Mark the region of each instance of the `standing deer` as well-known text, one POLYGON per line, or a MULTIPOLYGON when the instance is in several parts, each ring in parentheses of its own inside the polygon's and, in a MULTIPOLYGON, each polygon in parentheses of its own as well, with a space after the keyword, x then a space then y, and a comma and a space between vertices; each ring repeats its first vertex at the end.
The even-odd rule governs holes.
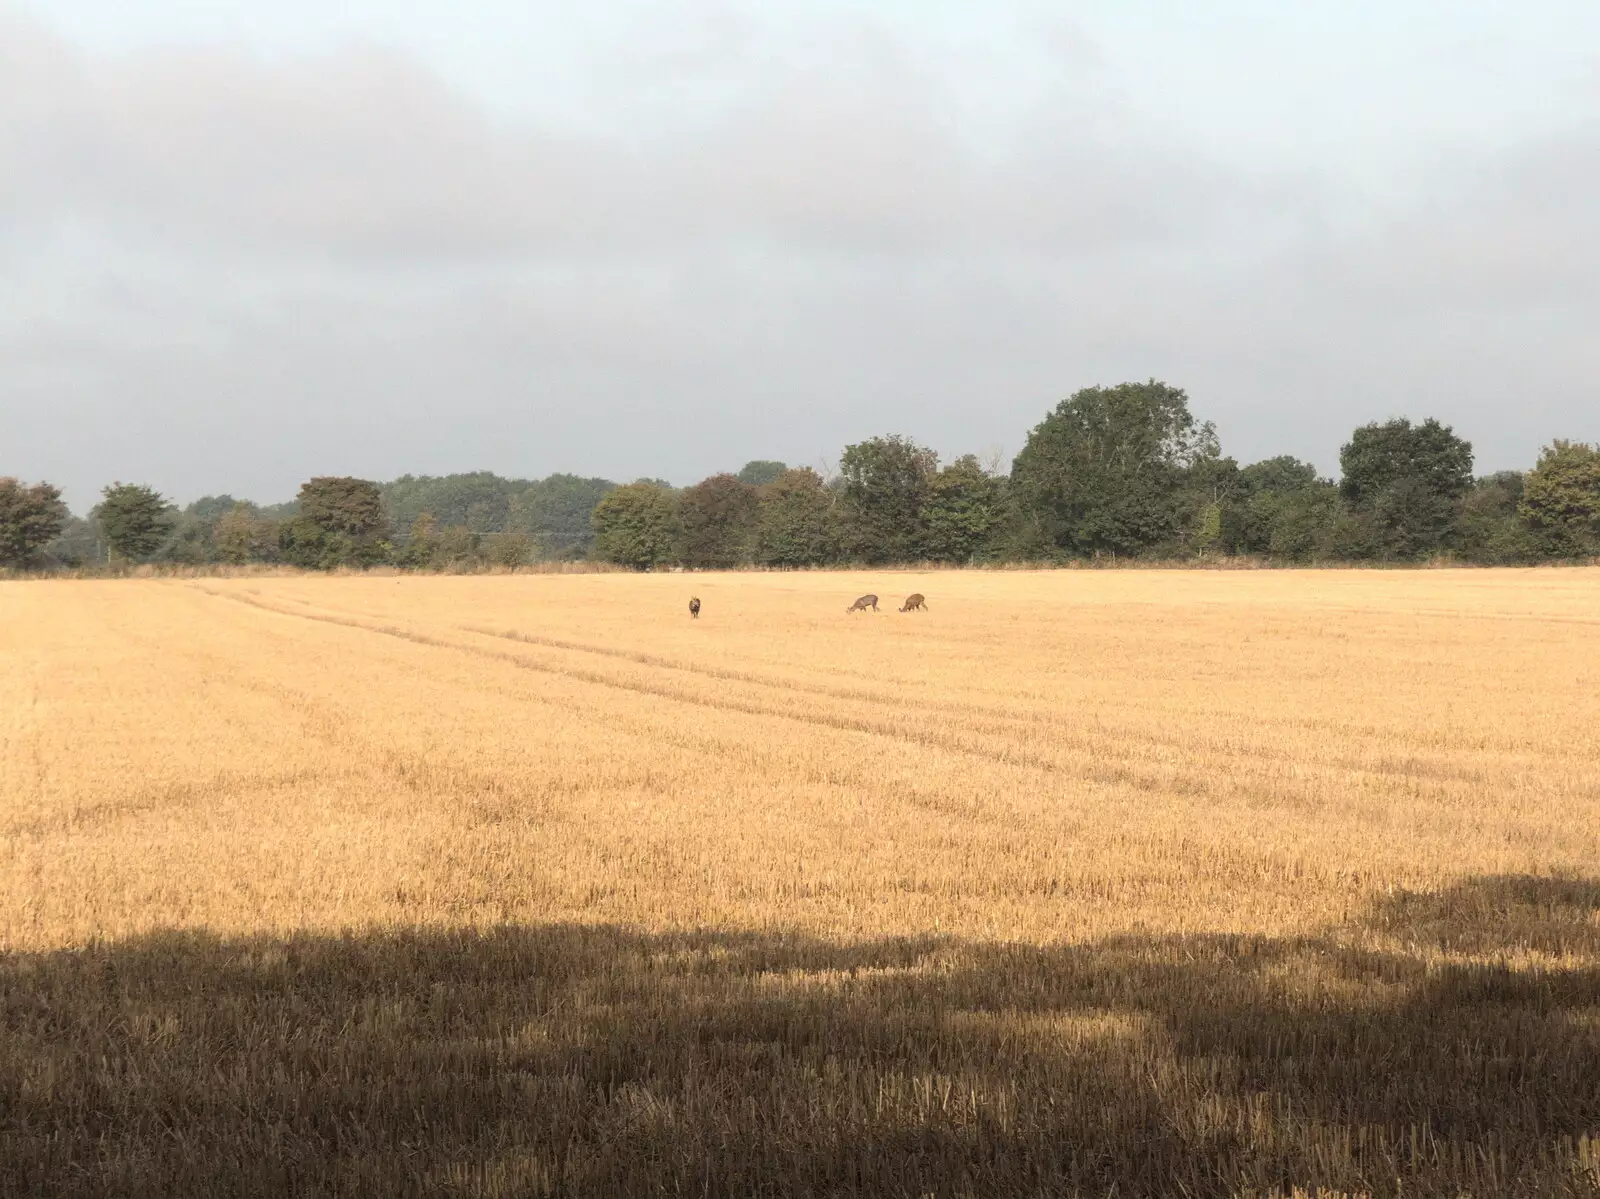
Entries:
POLYGON ((701 609, 701 601, 697 596, 691 598, 689 602, 689 611, 692 618, 697 619, 701 609))
POLYGON ((911 593, 906 599, 899 612, 918 611, 927 611, 926 597, 920 593, 911 593))
POLYGON ((860 597, 850 606, 846 610, 848 614, 858 611, 863 611, 869 608, 875 612, 878 611, 878 597, 872 593, 860 597))

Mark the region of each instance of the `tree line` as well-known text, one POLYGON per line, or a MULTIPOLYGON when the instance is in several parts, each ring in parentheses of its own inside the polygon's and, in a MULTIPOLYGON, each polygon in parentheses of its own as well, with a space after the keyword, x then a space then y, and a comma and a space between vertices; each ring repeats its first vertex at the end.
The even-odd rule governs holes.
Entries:
POLYGON ((415 569, 512 567, 540 560, 601 560, 633 568, 795 568, 845 564, 1047 562, 1094 558, 1200 559, 1245 556, 1281 562, 1414 562, 1444 555, 1482 565, 1528 563, 1600 556, 1600 447, 1559 439, 1545 448, 1532 469, 1474 476, 1472 446, 1439 421, 1398 419, 1358 427, 1340 452, 1340 479, 1323 479, 1312 465, 1284 455, 1243 466, 1223 454, 1213 425, 1195 420, 1184 390, 1153 381, 1083 389, 1062 402, 1031 431, 1007 473, 968 454, 942 465, 937 453, 903 436, 876 437, 845 447, 834 473, 761 460, 681 489, 655 479, 625 484, 561 474, 537 481, 506 479, 487 472, 376 482, 339 476, 310 479, 291 503, 268 508, 222 495, 177 508, 149 486, 113 483, 85 519, 70 515, 53 485, 0 478, 0 565, 16 568, 132 563, 282 563, 313 569, 386 564, 415 569))

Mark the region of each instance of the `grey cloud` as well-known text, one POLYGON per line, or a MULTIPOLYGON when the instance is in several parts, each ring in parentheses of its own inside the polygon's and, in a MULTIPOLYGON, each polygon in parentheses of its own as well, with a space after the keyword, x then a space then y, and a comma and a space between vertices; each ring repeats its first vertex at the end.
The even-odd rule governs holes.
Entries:
POLYGON ((28 102, 0 106, 0 173, 12 218, 101 220, 183 240, 203 236, 248 247, 310 252, 400 252, 420 256, 500 249, 585 223, 592 191, 615 183, 592 147, 553 137, 503 138, 475 109, 405 62, 377 50, 353 50, 310 62, 270 66, 243 54, 215 51, 92 64, 14 26, 7 32, 6 99, 21 93, 28 102))
POLYGON ((1036 13, 1028 14, 1024 21, 1027 30, 1041 43, 1049 49, 1063 67, 1084 75, 1098 75, 1107 69, 1110 64, 1103 50, 1081 25, 1056 13, 1036 13))
POLYGON ((621 54, 597 57, 591 66, 609 77, 614 86, 627 86, 641 71, 659 74, 678 82, 696 83, 709 75, 719 75, 748 60, 759 44, 758 29, 748 17, 718 0, 701 0, 692 6, 688 20, 682 13, 658 9, 648 11, 634 28, 633 36, 621 54))
POLYGON ((627 150, 619 140, 493 126, 481 112, 409 62, 375 49, 353 49, 316 59, 273 65, 227 49, 88 62, 46 35, 14 21, 3 32, 7 59, 0 111, 0 170, 12 219, 75 218, 127 224, 173 239, 209 238, 249 249, 391 258, 622 251, 744 239, 810 252, 831 247, 850 254, 906 250, 933 253, 1003 247, 1060 252, 1202 232, 1225 188, 1258 205, 1247 183, 1169 148, 1157 163, 1135 129, 1122 129, 1120 143, 1055 113, 1018 138, 1027 150, 987 160, 954 129, 952 96, 871 23, 821 28, 798 63, 768 64, 733 86, 732 114, 711 129, 682 129, 648 151, 627 150))
POLYGON ((1450 192, 1423 212, 1405 220, 1384 241, 1389 248, 1408 249, 1418 268, 1407 281, 1414 287, 1433 285, 1441 297, 1497 306, 1547 302, 1595 302, 1600 299, 1600 222, 1592 199, 1600 189, 1600 120, 1561 136, 1541 139, 1455 173, 1450 192))
POLYGON ((646 139, 499 123, 406 58, 371 47, 276 63, 228 49, 96 59, 21 21, 0 19, 0 450, 0 472, 61 478, 80 507, 107 478, 139 476, 185 496, 223 489, 281 499, 308 473, 342 469, 375 476, 484 467, 527 475, 560 469, 690 479, 759 455, 810 461, 870 433, 905 431, 951 453, 1019 440, 1051 404, 1077 385, 1156 375, 1184 384, 1240 457, 1295 451, 1332 470, 1337 445, 1357 421, 1399 413, 1440 415, 1477 440, 1484 467, 1525 463, 1549 436, 1600 437, 1594 321, 1600 249, 1586 199, 1600 190, 1600 127, 1590 124, 1504 152, 1456 155, 1408 181, 1406 203, 1357 193, 1341 180, 1219 163, 1142 126, 1083 82, 1114 68, 1090 62, 988 144, 975 135, 946 70, 871 25, 821 26, 777 58, 738 21, 668 46, 650 85, 670 99, 687 77, 722 98, 656 121, 646 139))

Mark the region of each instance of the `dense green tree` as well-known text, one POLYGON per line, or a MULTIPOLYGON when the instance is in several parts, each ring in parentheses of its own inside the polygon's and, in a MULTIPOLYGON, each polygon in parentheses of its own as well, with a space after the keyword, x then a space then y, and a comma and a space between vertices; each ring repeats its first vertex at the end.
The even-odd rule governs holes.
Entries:
POLYGON ((1070 554, 1139 552, 1178 542, 1192 517, 1193 494, 1185 488, 1195 463, 1218 455, 1213 427, 1195 424, 1183 390, 1153 381, 1084 389, 1061 403, 1030 435, 1013 466, 1012 481, 1018 500, 1053 545, 1070 554))
POLYGON ((212 530, 206 523, 181 510, 175 512, 162 544, 152 556, 152 560, 186 565, 197 566, 216 561, 211 536, 212 530))
POLYGON ((330 547, 330 537, 314 520, 298 515, 280 523, 279 529, 279 554, 284 562, 309 570, 331 569, 340 564, 341 543, 330 547))
POLYGON ((685 565, 698 568, 716 569, 737 566, 750 560, 758 511, 758 489, 728 473, 709 478, 683 491, 679 497, 679 517, 682 529, 681 558, 685 565))
POLYGON ((102 531, 94 521, 69 515, 64 522, 58 536, 43 549, 46 561, 74 568, 100 564, 107 561, 109 550, 102 531))
POLYGON ((1357 429, 1341 451, 1342 481, 1322 479, 1312 465, 1284 455, 1244 467, 1221 455, 1212 426, 1195 421, 1184 391, 1154 380, 1081 390, 1056 406, 1030 434, 1008 478, 966 456, 941 469, 935 452, 901 436, 874 438, 845 447, 835 482, 764 459, 679 492, 659 479, 641 479, 621 490, 608 481, 561 474, 533 482, 478 472, 435 477, 406 475, 382 485, 351 478, 313 478, 293 502, 265 508, 224 495, 204 497, 179 511, 148 487, 112 484, 86 523, 67 514, 54 489, 0 478, 0 566, 37 561, 76 565, 121 559, 202 564, 286 560, 315 569, 393 561, 417 568, 518 566, 535 557, 572 559, 591 553, 641 569, 676 562, 700 568, 727 568, 747 562, 792 568, 850 560, 880 563, 926 559, 956 563, 993 558, 1058 561, 1063 555, 1241 553, 1288 561, 1352 559, 1412 560, 1444 550, 1485 565, 1600 554, 1600 447, 1560 441, 1544 449, 1536 469, 1472 479, 1472 446, 1437 421, 1394 420, 1357 429), (412 530, 391 546, 391 527, 412 530))
POLYGON ((1293 492, 1313 488, 1326 481, 1319 476, 1315 466, 1289 455, 1283 455, 1250 464, 1239 471, 1239 488, 1250 494, 1293 492))
POLYGON ((594 551, 605 560, 641 570, 664 565, 674 560, 681 535, 678 513, 678 498, 672 490, 652 482, 638 482, 607 491, 593 511, 594 551))
POLYGON ((302 485, 297 500, 298 514, 281 526, 280 547, 285 561, 309 569, 329 569, 340 566, 371 566, 389 557, 389 526, 378 484, 353 477, 315 477, 302 485))
POLYGON ((32 564, 47 546, 59 536, 69 514, 57 487, 43 481, 27 487, 12 477, 0 477, 0 566, 18 568, 32 564))
POLYGON ((836 497, 816 472, 808 468, 794 468, 786 471, 776 479, 759 489, 754 551, 755 561, 764 566, 791 568, 821 565, 834 559, 839 551, 840 539, 837 522, 836 497))
POLYGON ((279 553, 280 535, 279 522, 263 516, 255 505, 245 502, 236 502, 232 508, 218 518, 212 532, 212 543, 217 561, 233 564, 276 561, 279 553))
POLYGON ((258 512, 262 517, 280 523, 298 515, 298 499, 292 499, 281 503, 256 506, 258 512))
POLYGON ((1542 555, 1540 540, 1520 514, 1519 508, 1524 492, 1526 477, 1522 472, 1505 470, 1476 480, 1471 491, 1464 497, 1457 525, 1457 549, 1464 560, 1487 565, 1512 564, 1531 561, 1542 555))
POLYGON ((241 501, 228 494, 209 495, 193 502, 184 509, 185 513, 209 524, 213 524, 242 505, 253 512, 257 506, 247 501, 241 501))
POLYGON ((582 478, 568 474, 555 474, 511 496, 508 507, 507 531, 523 534, 531 540, 538 555, 548 558, 566 560, 585 557, 593 550, 595 536, 593 515, 602 498, 617 485, 601 478, 582 478))
POLYGON ((1359 523, 1360 539, 1348 549, 1359 556, 1412 559, 1449 548, 1463 501, 1472 486, 1472 446, 1432 418, 1415 425, 1405 418, 1359 427, 1341 451, 1341 492, 1359 523))
POLYGON ((846 447, 840 459, 841 491, 841 523, 848 555, 867 563, 908 562, 924 557, 924 511, 939 464, 936 452, 897 435, 874 438, 846 447))
POLYGON ((925 556, 933 560, 954 563, 968 562, 989 554, 1005 519, 1004 482, 986 472, 974 455, 964 455, 930 478, 923 514, 923 549, 925 556))
POLYGON ((126 561, 139 562, 147 560, 161 548, 175 519, 174 507, 160 494, 148 486, 116 482, 103 489, 101 502, 91 512, 113 553, 126 561))
POLYGON ((484 536, 462 525, 452 525, 439 528, 433 539, 433 550, 434 564, 443 568, 458 570, 479 564, 485 560, 482 554, 484 536))
POLYGON ((496 565, 513 569, 528 564, 533 558, 536 548, 530 536, 519 532, 503 532, 489 535, 484 538, 483 552, 488 561, 496 565))
POLYGON ((423 569, 434 566, 439 523, 431 513, 421 512, 411 522, 408 534, 402 542, 396 546, 393 556, 396 565, 406 568, 423 569))
POLYGON ((323 477, 315 477, 303 484, 298 495, 298 511, 300 516, 314 522, 326 532, 343 534, 353 537, 374 537, 386 535, 389 527, 380 487, 371 481, 349 477, 323 477))
POLYGON ((1558 440, 1542 451, 1538 463, 1528 476, 1519 505, 1520 515, 1546 538, 1551 552, 1562 556, 1584 556, 1600 554, 1600 447, 1577 442, 1558 440))
POLYGON ((442 526, 429 512, 415 517, 408 535, 393 550, 393 560, 397 566, 413 569, 463 570, 483 568, 492 564, 513 568, 526 564, 533 557, 534 547, 529 536, 518 532, 479 533, 463 525, 442 526))
POLYGON ((1313 486, 1269 495, 1270 515, 1267 523, 1268 537, 1265 553, 1275 558, 1297 562, 1327 559, 1338 555, 1338 546, 1350 540, 1352 521, 1336 485, 1331 480, 1319 479, 1313 486))
POLYGON ((740 482, 756 487, 764 486, 776 481, 788 468, 783 462, 768 460, 751 460, 739 471, 737 477, 740 482))
POLYGON ((441 476, 402 476, 382 486, 385 507, 394 528, 408 528, 423 511, 432 514, 442 527, 459 526, 480 534, 502 532, 507 528, 512 497, 533 485, 530 481, 503 478, 491 472, 482 471, 441 476))
POLYGON ((205 497, 190 504, 177 513, 168 531, 167 537, 155 556, 159 560, 198 565, 221 561, 215 538, 217 524, 240 503, 231 495, 205 497))
POLYGON ((277 560, 279 535, 277 521, 268 518, 256 504, 224 494, 203 497, 184 508, 167 544, 160 552, 160 557, 197 562, 218 562, 236 560, 241 547, 240 532, 249 529, 243 540, 246 556, 243 561, 268 562, 277 560), (227 556, 223 551, 219 537, 225 521, 231 541, 227 556))
POLYGON ((1222 507, 1222 546, 1230 553, 1282 557, 1304 561, 1325 554, 1340 507, 1337 487, 1319 476, 1314 466, 1290 456, 1280 456, 1245 466, 1237 472, 1236 483, 1222 507))
POLYGON ((1185 473, 1179 501, 1180 514, 1177 535, 1172 541, 1156 549, 1174 556, 1198 555, 1202 558, 1209 554, 1232 552, 1227 526, 1227 516, 1241 487, 1239 467, 1234 459, 1209 451, 1198 456, 1185 473))

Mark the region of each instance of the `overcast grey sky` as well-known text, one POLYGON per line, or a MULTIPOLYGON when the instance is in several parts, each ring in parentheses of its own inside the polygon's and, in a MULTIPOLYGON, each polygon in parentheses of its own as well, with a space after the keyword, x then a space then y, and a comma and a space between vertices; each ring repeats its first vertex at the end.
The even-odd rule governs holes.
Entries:
POLYGON ((1053 403, 1080 386, 1154 376, 1182 386, 1240 461, 1292 452, 1335 474, 1338 447, 1356 424, 1393 415, 1440 416, 1476 444, 1480 471, 1528 465, 1551 437, 1600 440, 1600 5, 1590 0, 1168 0, 617 0, 585 6, 554 0, 0 0, 0 473, 58 481, 81 511, 110 479, 147 482, 183 501, 214 491, 278 501, 312 473, 574 472, 689 481, 759 456, 814 464, 863 436, 902 431, 950 455, 1000 446, 1009 456, 1053 403))

